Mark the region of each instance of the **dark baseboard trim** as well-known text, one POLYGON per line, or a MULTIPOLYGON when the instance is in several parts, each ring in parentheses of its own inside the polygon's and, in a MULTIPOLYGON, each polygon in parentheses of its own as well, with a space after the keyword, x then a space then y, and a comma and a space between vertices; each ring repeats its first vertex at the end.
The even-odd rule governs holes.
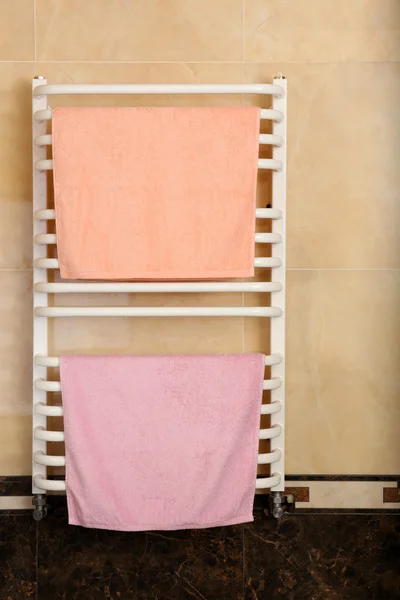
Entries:
POLYGON ((309 514, 322 515, 331 515, 336 514, 351 515, 400 515, 400 509, 357 509, 351 508, 347 509, 345 508, 341 509, 309 508, 311 509, 303 508, 296 508, 295 515, 305 515, 309 514))
POLYGON ((355 474, 349 475, 343 475, 339 474, 335 475, 313 474, 307 475, 291 475, 285 475, 285 482, 324 481, 384 481, 382 482, 400 481, 400 475, 359 475, 355 474))
POLYGON ((17 516, 30 516, 31 519, 32 517, 32 513, 33 507, 32 510, 28 509, 0 509, 0 518, 2 517, 17 516))
POLYGON ((32 476, 0 476, 0 496, 28 496, 32 495, 32 476))

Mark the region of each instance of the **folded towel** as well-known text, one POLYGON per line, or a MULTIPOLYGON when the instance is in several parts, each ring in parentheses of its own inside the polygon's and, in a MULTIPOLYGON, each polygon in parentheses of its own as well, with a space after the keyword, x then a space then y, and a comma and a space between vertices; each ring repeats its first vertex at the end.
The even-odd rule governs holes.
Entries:
POLYGON ((199 528, 227 525, 251 521, 256 479, 259 428, 264 367, 264 356, 256 354, 203 356, 62 356, 60 362, 66 453, 66 483, 69 523, 89 527, 130 531, 199 528))
POLYGON ((255 204, 260 110, 256 107, 106 108, 71 107, 53 109, 53 158, 57 245, 61 277, 79 279, 209 279, 246 277, 254 275, 255 204))

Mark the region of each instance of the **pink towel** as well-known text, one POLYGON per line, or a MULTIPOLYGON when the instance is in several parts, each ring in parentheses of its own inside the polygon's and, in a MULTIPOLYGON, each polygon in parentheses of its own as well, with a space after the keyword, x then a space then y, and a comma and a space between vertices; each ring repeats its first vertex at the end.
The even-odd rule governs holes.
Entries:
POLYGON ((57 244, 61 277, 79 279, 205 279, 248 277, 254 275, 255 200, 260 112, 257 107, 103 108, 74 107, 53 109, 53 157, 57 244))
POLYGON ((69 524, 96 528, 132 531, 201 528, 253 521, 252 511, 256 480, 259 429, 264 365, 263 354, 240 355, 144 356, 63 356, 60 360, 66 454, 66 482, 69 524))

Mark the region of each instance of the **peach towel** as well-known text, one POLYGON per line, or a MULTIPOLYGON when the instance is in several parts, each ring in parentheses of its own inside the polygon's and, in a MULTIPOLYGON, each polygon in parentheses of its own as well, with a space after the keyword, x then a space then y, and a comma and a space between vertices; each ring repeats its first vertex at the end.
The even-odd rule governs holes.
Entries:
POLYGON ((53 155, 57 242, 61 278, 79 279, 210 279, 254 276, 254 252, 256 188, 260 110, 255 107, 162 107, 148 108, 71 107, 53 109, 53 155))

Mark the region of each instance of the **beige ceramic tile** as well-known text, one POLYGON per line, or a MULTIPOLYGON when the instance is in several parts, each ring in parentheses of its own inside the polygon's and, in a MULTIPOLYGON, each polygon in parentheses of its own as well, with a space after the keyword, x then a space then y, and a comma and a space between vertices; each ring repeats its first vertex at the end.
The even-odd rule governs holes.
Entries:
POLYGON ((203 354, 234 353, 241 352, 241 327, 240 318, 195 317, 191 318, 176 317, 178 318, 149 318, 137 319, 131 323, 132 334, 130 352, 137 354, 203 354))
MULTIPOLYGON (((243 352, 260 352, 268 355, 270 352, 270 318, 250 318, 244 319, 243 338, 243 352)), ((272 304, 266 299, 264 306, 269 306, 272 304)))
POLYGON ((32 203, 31 199, 13 198, 0 198, 0 268, 10 269, 30 268, 32 265, 32 203))
MULTIPOLYGON (((138 353, 160 354, 185 353, 191 354, 200 353, 231 353, 241 352, 242 342, 242 319, 238 317, 178 317, 174 318, 152 317, 153 318, 131 319, 131 352, 138 353)), ((148 294, 132 295, 131 304, 137 306, 242 306, 241 294, 148 294)))
POLYGON ((0 340, 0 416, 26 415, 31 413, 32 393, 32 274, 28 271, 0 271, 0 329, 1 333, 0 340))
POLYGON ((31 473, 32 453, 32 421, 30 416, 16 415, 0 415, 0 471, 1 475, 11 475, 15 476, 22 475, 27 475, 31 473))
POLYGON ((200 3, 193 0, 171 0, 165 3, 154 0, 138 0, 134 2, 99 0, 37 0, 37 55, 39 60, 144 61, 234 61, 242 59, 242 0, 204 0, 200 3))
POLYGON ((400 56, 400 13, 398 0, 304 0, 300 2, 296 0, 244 0, 245 61, 258 62, 264 61, 309 62, 357 61, 361 62, 396 61, 400 56))
POLYGON ((129 323, 127 318, 119 317, 110 318, 98 317, 85 318, 83 317, 70 317, 66 318, 58 318, 54 319, 49 330, 49 353, 56 356, 65 353, 97 354, 118 353, 126 353, 129 349, 129 323))
POLYGON ((31 79, 34 74, 34 64, 18 63, 0 63, 0 137, 1 141, 0 150, 0 268, 25 268, 31 266, 32 246, 31 229, 32 225, 31 182, 32 177, 31 172, 31 79))
POLYGON ((34 60, 34 0, 17 0, 9 1, 3 0, 0 4, 0 61, 23 61, 34 60))
MULTIPOLYGON (((57 356, 64 353, 101 354, 113 353, 118 354, 128 353, 130 346, 130 323, 128 317, 63 317, 50 320, 49 339, 49 352, 57 356)), ((56 294, 54 298, 54 306, 128 306, 128 296, 124 294, 56 294)))
POLYGON ((0 510, 32 510, 32 496, 5 496, 0 498, 0 510))
POLYGON ((383 487, 397 488, 396 482, 373 481, 318 481, 306 482, 301 483, 310 488, 310 502, 306 503, 296 503, 297 508, 348 509, 383 509, 387 510, 399 508, 399 503, 383 503, 383 487))
POLYGON ((399 372, 400 356, 400 315, 399 310, 400 288, 400 271, 289 271, 288 276, 287 305, 287 388, 287 473, 393 474, 400 471, 400 439, 398 433, 400 406, 398 399, 400 384, 399 372))
MULTIPOLYGON (((271 65, 245 65, 245 82, 269 81, 278 71, 283 71, 288 79, 288 134, 287 263, 289 268, 400 268, 400 170, 397 165, 400 145, 400 121, 398 107, 400 100, 400 64, 358 64, 312 65, 271 64, 271 65)), ((270 188, 267 180, 260 185, 259 195, 268 197, 270 188)), ((266 100, 258 97, 252 100, 258 104, 266 100)))

